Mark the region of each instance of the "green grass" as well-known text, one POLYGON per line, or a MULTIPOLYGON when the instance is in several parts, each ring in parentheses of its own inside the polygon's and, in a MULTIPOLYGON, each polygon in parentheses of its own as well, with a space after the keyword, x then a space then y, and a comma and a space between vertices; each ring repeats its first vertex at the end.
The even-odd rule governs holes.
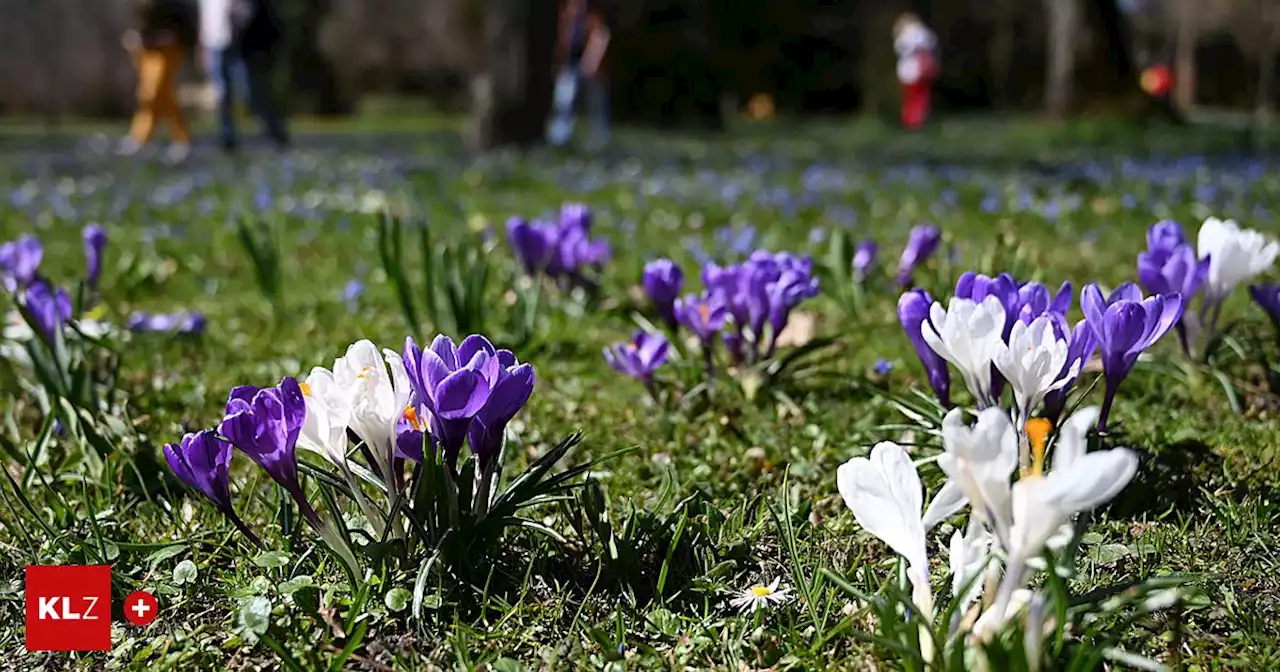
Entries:
MULTIPOLYGON (((870 592, 895 575, 892 551, 858 528, 836 491, 835 468, 883 439, 920 444, 917 458, 937 450, 898 412, 893 400, 925 387, 921 368, 896 319, 892 268, 911 225, 930 220, 945 231, 945 247, 916 279, 936 297, 946 297, 961 271, 1011 272, 1020 280, 1112 286, 1131 279, 1146 227, 1160 218, 1178 218, 1191 235, 1209 213, 1275 233, 1280 196, 1274 161, 1238 154, 1255 146, 1231 132, 1152 130, 1094 122, 1063 129, 1020 121, 961 120, 909 137, 877 123, 747 126, 724 138, 628 131, 602 160, 546 151, 472 158, 448 132, 409 136, 329 133, 303 139, 287 165, 266 150, 233 160, 201 152, 180 169, 69 150, 71 138, 16 137, 17 149, 0 157, 0 241, 35 232, 45 243, 44 275, 68 287, 81 275, 80 227, 98 220, 111 235, 99 318, 121 326, 133 311, 202 310, 210 326, 201 340, 137 334, 118 347, 119 363, 92 421, 110 444, 105 457, 70 436, 39 441, 44 415, 21 370, 0 366, 8 483, 0 487, 0 564, 9 580, 0 594, 0 645, 14 669, 281 669, 280 656, 307 670, 346 662, 347 669, 530 668, 862 669, 898 665, 894 650, 854 633, 876 630, 870 605, 858 604, 822 573, 824 569, 870 592), (509 215, 541 216, 569 200, 589 203, 614 252, 594 301, 547 289, 536 336, 518 354, 537 368, 538 388, 518 418, 508 474, 516 474, 568 434, 584 433, 567 465, 633 448, 590 472, 627 562, 618 562, 576 519, 586 501, 545 506, 533 515, 567 539, 563 544, 526 532, 510 532, 493 556, 471 568, 472 582, 431 574, 422 619, 412 619, 399 602, 418 577, 421 556, 373 567, 372 579, 351 587, 317 537, 282 515, 287 499, 241 454, 232 463, 236 509, 276 553, 261 557, 209 504, 178 484, 165 467, 160 446, 219 420, 228 389, 241 384, 268 385, 331 363, 357 338, 398 350, 407 334, 428 341, 444 318, 424 313, 421 332, 412 334, 378 256, 377 217, 358 206, 375 189, 391 210, 428 221, 438 241, 462 241, 491 226, 500 239, 486 255, 497 280, 516 274, 502 226, 509 215), (749 399, 730 376, 699 402, 661 407, 603 362, 601 348, 627 338, 648 308, 638 287, 644 262, 665 255, 682 263, 690 286, 700 286, 690 240, 715 253, 718 228, 754 226, 759 247, 825 256, 832 230, 880 241, 881 261, 856 312, 829 286, 800 309, 835 346, 749 399), (26 564, 111 562, 117 601, 111 653, 71 655, 23 652, 21 568, 26 564), (275 233, 281 286, 275 301, 263 296, 232 222, 241 215, 275 233), (727 602, 741 588, 779 576, 806 597, 756 617, 738 615, 727 602), (137 588, 160 597, 161 619, 145 630, 121 621, 119 600, 137 588), (368 287, 352 311, 341 294, 353 278, 368 287)), ((1106 615, 1073 636, 1190 669, 1271 669, 1280 664, 1280 500, 1280 405, 1256 353, 1278 354, 1270 326, 1241 287, 1226 309, 1242 355, 1222 355, 1217 366, 1232 392, 1207 368, 1183 363, 1170 336, 1121 388, 1112 441, 1141 451, 1143 467, 1129 488, 1093 519, 1072 595, 1165 575, 1193 575, 1177 608, 1151 615, 1106 615)), ((685 359, 658 374, 663 389, 688 393, 697 381, 696 364, 685 359)), ((936 591, 946 582, 946 526, 929 536, 936 591)), ((506 288, 493 286, 484 324, 505 325, 506 288)), ((417 242, 405 252, 409 270, 417 274, 417 242)), ((930 493, 941 475, 922 467, 930 493)))

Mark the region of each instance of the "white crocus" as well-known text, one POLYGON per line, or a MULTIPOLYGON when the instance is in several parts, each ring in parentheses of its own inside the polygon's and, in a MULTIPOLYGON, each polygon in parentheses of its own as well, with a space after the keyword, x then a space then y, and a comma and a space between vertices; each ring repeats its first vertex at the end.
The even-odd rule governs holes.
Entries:
POLYGON ((1206 256, 1210 257, 1208 278, 1205 287, 1206 303, 1219 303, 1237 286, 1259 275, 1272 266, 1280 252, 1280 244, 1255 230, 1241 229, 1234 220, 1220 220, 1212 217, 1205 220, 1199 231, 1197 245, 1198 256, 1202 259, 1206 256))
POLYGON ((393 471, 395 448, 395 426, 408 403, 411 389, 401 356, 390 350, 379 351, 371 341, 362 340, 350 345, 345 356, 335 361, 333 373, 336 385, 350 394, 351 403, 350 426, 369 448, 388 488, 394 490, 399 483, 393 471))
POLYGON ((922 336, 931 349, 959 370, 969 390, 983 407, 995 405, 991 392, 991 366, 999 347, 1003 346, 1003 333, 1006 317, 1004 305, 995 296, 988 296, 980 304, 968 299, 952 297, 945 312, 938 301, 931 306, 929 319, 922 323, 922 336))
POLYGON ((955 531, 949 543, 949 563, 952 576, 952 596, 961 599, 955 613, 960 618, 968 608, 983 592, 984 583, 980 575, 986 561, 993 537, 975 516, 971 516, 965 532, 955 531))
POLYGON ((964 424, 962 409, 952 409, 944 418, 942 426, 944 453, 938 457, 938 464, 948 478, 925 514, 923 522, 929 527, 961 510, 966 503, 971 505, 975 515, 995 533, 997 540, 1004 544, 1011 521, 1009 514, 1011 493, 1010 478, 1018 462, 1017 437, 1007 413, 998 408, 988 408, 979 413, 978 420, 972 428, 964 424))
POLYGON ((1084 438, 1078 427, 1082 423, 1069 420, 1061 428, 1055 450, 1053 469, 1044 474, 1034 471, 1026 475, 1012 486, 1012 524, 1009 535, 1009 559, 1007 572, 994 608, 1000 615, 993 617, 1002 622, 1012 592, 1022 587, 1026 577, 1025 567, 1027 560, 1039 556, 1049 542, 1076 514, 1091 510, 1115 497, 1130 481, 1136 472, 1138 460, 1134 452, 1124 447, 1085 453, 1084 438))
POLYGON ((330 371, 322 367, 314 367, 301 386, 304 393, 306 408, 306 417, 299 436, 298 446, 318 453, 339 468, 343 468, 347 463, 347 450, 349 446, 347 431, 350 414, 350 392, 339 387, 330 371))
MULTIPOLYGON (((837 482, 840 493, 859 524, 870 533, 883 541, 908 562, 907 576, 912 586, 912 600, 923 612, 925 625, 932 620, 933 608, 924 525, 922 521, 923 490, 916 468, 901 446, 891 442, 881 442, 873 448, 869 457, 855 457, 838 468, 837 482)), ((921 643, 929 639, 923 633, 921 643)))
POLYGON ((1074 362, 1066 376, 1060 376, 1068 356, 1068 343, 1066 339, 1060 339, 1054 330, 1052 318, 1042 315, 1028 324, 1019 320, 1013 325, 1008 344, 999 343, 994 360, 995 365, 1013 389, 1018 422, 1023 422, 1030 418, 1030 414, 1043 400, 1047 393, 1060 388, 1079 374, 1080 362, 1074 362))

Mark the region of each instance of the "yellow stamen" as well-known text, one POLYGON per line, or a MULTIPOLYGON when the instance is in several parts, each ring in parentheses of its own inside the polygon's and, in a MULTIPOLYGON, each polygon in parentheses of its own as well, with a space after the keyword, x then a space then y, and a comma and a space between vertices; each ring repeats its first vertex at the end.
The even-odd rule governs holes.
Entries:
POLYGON ((1037 476, 1043 474, 1046 454, 1046 445, 1049 434, 1053 427, 1052 422, 1044 418, 1032 418, 1026 422, 1024 426, 1026 434, 1030 443, 1033 456, 1033 463, 1028 471, 1028 475, 1037 476))
POLYGON ((416 431, 423 431, 423 426, 421 420, 416 411, 416 409, 411 406, 406 406, 403 412, 403 416, 411 425, 416 431))
POLYGON ((707 325, 709 322, 709 307, 705 304, 699 304, 697 308, 701 321, 703 325, 707 325))
POLYGON ((369 379, 369 374, 374 368, 370 366, 366 366, 361 369, 361 373, 356 377, 359 379, 369 379))
POLYGON ((761 585, 757 585, 750 588, 752 594, 757 597, 763 597, 771 595, 773 592, 769 587, 761 585))
POLYGON ((307 382, 300 382, 299 385, 300 388, 304 397, 311 397, 311 388, 307 382))

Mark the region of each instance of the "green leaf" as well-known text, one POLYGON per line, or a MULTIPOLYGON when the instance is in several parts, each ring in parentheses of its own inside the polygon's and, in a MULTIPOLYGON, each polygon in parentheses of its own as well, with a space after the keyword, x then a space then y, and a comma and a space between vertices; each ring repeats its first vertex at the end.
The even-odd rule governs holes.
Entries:
POLYGON ((314 585, 313 577, 309 575, 300 575, 284 582, 279 585, 277 589, 280 594, 285 595, 291 594, 297 591, 314 585))
POLYGON ((277 551, 267 551, 258 555, 253 561, 256 566, 264 568, 277 568, 282 567, 288 564, 290 557, 287 552, 275 550, 277 551))
POLYGON ((402 587, 396 587, 387 592, 384 597, 384 602, 388 609, 394 612, 400 612, 406 609, 413 594, 409 590, 402 587))
POLYGON ((173 571, 173 584, 179 586, 194 582, 198 573, 195 563, 188 559, 180 562, 176 565, 173 571))
POLYGON ((185 544, 175 544, 163 547, 147 556, 145 561, 150 569, 154 570, 157 565, 162 562, 178 555, 185 551, 187 547, 185 544))
POLYGON ((247 631, 256 636, 264 634, 269 629, 272 604, 269 598, 259 595, 251 598, 242 604, 239 615, 240 625, 247 631))
POLYGON ((527 669, 523 664, 513 659, 504 657, 491 662, 490 667, 493 672, 522 672, 527 669))

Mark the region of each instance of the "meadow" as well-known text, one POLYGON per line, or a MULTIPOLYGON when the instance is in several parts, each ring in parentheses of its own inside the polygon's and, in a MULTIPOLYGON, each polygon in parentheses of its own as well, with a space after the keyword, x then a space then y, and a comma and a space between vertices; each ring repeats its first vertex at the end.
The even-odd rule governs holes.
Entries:
MULTIPOLYGON (((1235 132, 957 119, 911 136, 872 122, 747 127, 721 138, 631 131, 600 156, 542 150, 471 157, 452 131, 312 131, 285 157, 263 148, 229 159, 203 147, 183 165, 111 156, 88 134, 0 134, 0 242, 38 237, 44 297, 6 268, 5 329, 0 345, 0 500, 0 666, 12 669, 993 669, 1272 669, 1280 667, 1280 395, 1280 298, 1272 287, 1270 316, 1247 287, 1280 281, 1271 262, 1213 297, 1197 283, 1176 307, 1200 320, 1185 353, 1177 314, 1124 364, 1132 367, 1100 424, 1072 409, 1103 405, 1118 354, 1064 358, 1071 329, 1092 328, 1084 294, 1140 281, 1138 256, 1164 245, 1157 222, 1178 221, 1192 249, 1206 218, 1231 219, 1274 240, 1280 232, 1280 162, 1235 132), (1023 320, 1054 364, 1048 383, 1073 368, 1067 410, 1042 428, 1016 383, 982 404, 987 368, 951 366, 948 400, 934 395, 944 362, 926 367, 905 330, 899 300, 913 286, 941 303, 929 320, 952 346, 939 318, 962 281, 976 311, 995 305, 1000 273, 1056 291, 1071 282, 1069 310, 1037 308, 1023 320), (34 564, 111 564, 114 594, 111 651, 78 653, 24 651, 23 566, 34 564), (977 417, 1025 458, 1012 486, 1014 530, 979 504, 920 530, 920 493, 906 473, 914 460, 927 503, 975 462, 982 436, 951 440, 977 417), (1069 446, 1084 460, 1113 456, 1126 476, 1086 504, 1076 487, 1027 508, 1032 485, 1068 471, 1069 446), (137 589, 158 597, 160 618, 143 628, 124 620, 122 599, 137 589), (1014 544, 1030 514, 1060 513, 1037 521, 1070 541, 1014 544), (764 269, 758 286, 745 280, 716 297, 725 268, 764 269), (965 545, 988 527, 980 553, 965 545), (997 604, 1007 615, 974 623, 997 604)), ((996 478, 1008 497, 1013 464, 996 478)))

